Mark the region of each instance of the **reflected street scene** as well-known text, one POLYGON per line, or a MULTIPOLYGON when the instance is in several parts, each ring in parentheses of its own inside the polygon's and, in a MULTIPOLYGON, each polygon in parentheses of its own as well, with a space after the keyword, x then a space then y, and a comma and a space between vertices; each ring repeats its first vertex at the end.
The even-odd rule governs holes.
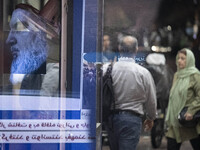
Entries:
MULTIPOLYGON (((197 69, 200 69, 200 61, 198 61, 200 56, 200 43, 199 39, 200 33, 200 14, 200 2, 197 0, 192 1, 182 0, 171 0, 167 1, 163 0, 148 1, 142 0, 143 1, 131 0, 126 1, 120 0, 118 1, 113 0, 109 1, 105 1, 104 10, 104 20, 102 52, 105 53, 103 59, 104 64, 109 62, 110 53, 115 53, 118 62, 120 50, 119 45, 121 44, 123 37, 128 36, 136 37, 138 41, 138 52, 134 59, 136 63, 146 68, 151 74, 154 80, 156 88, 157 110, 157 116, 154 121, 154 125, 150 132, 146 133, 143 131, 136 150, 167 149, 167 141, 166 132, 169 130, 165 120, 169 106, 170 93, 174 80, 176 80, 176 76, 174 76, 178 69, 177 68, 176 56, 179 50, 186 48, 191 50, 196 60, 195 65, 197 69)), ((103 148, 104 150, 109 149, 109 136, 103 127, 102 140, 103 148)), ((192 149, 190 142, 184 139, 181 145, 181 150, 188 149, 192 149)), ((183 139, 193 133, 188 131, 186 135, 181 134, 175 138, 177 139, 183 139)), ((195 137, 199 140, 199 121, 195 131, 195 137)), ((172 133, 168 133, 168 137, 174 137, 174 133, 177 136, 175 128, 172 133)), ((199 110, 199 97, 197 103, 194 107, 199 110)), ((193 104, 187 101, 189 108, 193 104)), ((122 103, 116 105, 116 107, 123 105, 123 101, 122 103)), ((118 141, 119 145, 123 142, 118 141)), ((138 111, 136 108, 132 111, 138 111)), ((177 145, 180 145, 180 140, 177 145)))

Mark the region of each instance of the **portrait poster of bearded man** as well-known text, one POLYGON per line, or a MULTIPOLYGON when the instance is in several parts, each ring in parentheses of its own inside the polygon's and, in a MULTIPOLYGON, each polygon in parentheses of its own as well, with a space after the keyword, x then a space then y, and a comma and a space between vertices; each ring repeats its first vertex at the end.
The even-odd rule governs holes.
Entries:
MULTIPOLYGON (((47 18, 40 16, 39 12, 31 6, 24 4, 19 4, 18 8, 13 11, 11 20, 10 21, 10 31, 6 43, 10 46, 10 50, 12 54, 13 58, 11 66, 10 74, 10 81, 13 85, 13 94, 33 95, 50 96, 58 96, 59 84, 59 50, 52 50, 55 51, 53 55, 57 58, 51 58, 51 62, 47 60, 52 56, 49 56, 51 49, 53 43, 54 47, 59 47, 59 42, 52 43, 52 41, 59 41, 59 30, 48 22, 47 18), (15 92, 16 86, 19 93, 15 92), (48 44, 51 43, 51 46, 48 44)), ((56 1, 49 0, 49 3, 53 2, 55 3, 56 1)), ((58 11, 57 7, 54 8, 58 11)), ((54 13, 57 14, 57 12, 54 13)))

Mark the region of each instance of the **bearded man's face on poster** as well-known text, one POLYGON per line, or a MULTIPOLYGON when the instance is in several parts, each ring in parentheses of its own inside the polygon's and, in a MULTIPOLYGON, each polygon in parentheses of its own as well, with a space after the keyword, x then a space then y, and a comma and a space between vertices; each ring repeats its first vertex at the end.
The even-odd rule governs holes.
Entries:
POLYGON ((21 19, 20 14, 20 9, 14 11, 10 22, 10 32, 9 34, 6 42, 10 45, 10 49, 12 53, 13 57, 13 59, 11 69, 11 74, 28 74, 32 73, 36 70, 46 61, 48 52, 48 45, 46 39, 45 33, 38 29, 25 18, 21 19))

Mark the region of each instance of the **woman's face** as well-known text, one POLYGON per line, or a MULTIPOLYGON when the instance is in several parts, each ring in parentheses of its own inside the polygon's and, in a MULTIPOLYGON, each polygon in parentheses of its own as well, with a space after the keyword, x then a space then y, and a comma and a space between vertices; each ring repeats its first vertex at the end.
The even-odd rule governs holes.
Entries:
POLYGON ((178 53, 178 68, 180 69, 184 69, 186 66, 186 55, 183 53, 178 53))

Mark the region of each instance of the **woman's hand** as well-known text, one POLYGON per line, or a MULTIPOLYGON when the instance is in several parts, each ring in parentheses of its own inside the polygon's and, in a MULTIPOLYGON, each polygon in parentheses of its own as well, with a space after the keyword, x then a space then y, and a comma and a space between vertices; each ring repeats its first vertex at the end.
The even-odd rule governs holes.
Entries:
POLYGON ((185 113, 184 118, 185 116, 186 121, 187 119, 188 121, 193 119, 193 115, 189 113, 185 113))

